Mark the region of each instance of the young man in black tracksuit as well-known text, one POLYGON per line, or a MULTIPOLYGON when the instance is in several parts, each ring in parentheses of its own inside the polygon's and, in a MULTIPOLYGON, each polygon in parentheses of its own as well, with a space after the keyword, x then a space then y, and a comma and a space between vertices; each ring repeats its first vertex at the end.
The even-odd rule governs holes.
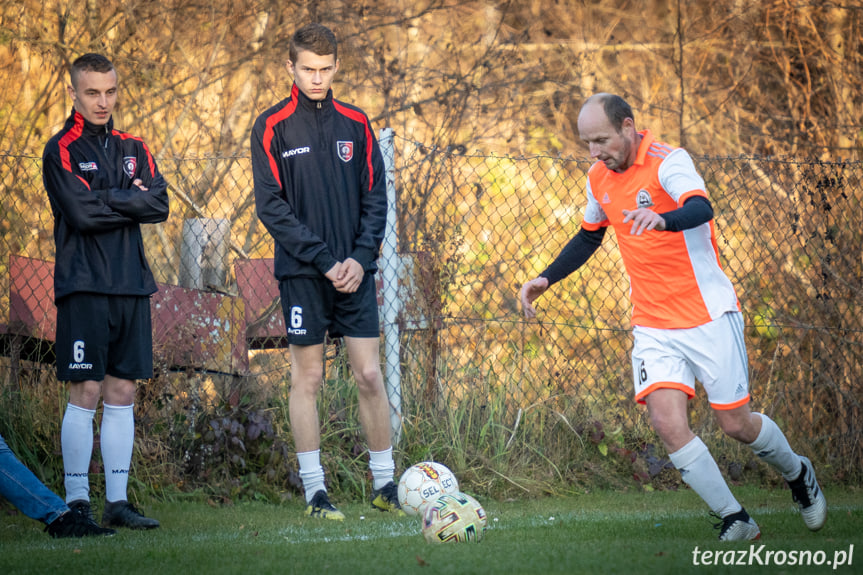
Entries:
POLYGON ((294 80, 290 96, 258 116, 250 138, 257 214, 275 240, 275 274, 279 284, 292 362, 289 413, 307 503, 306 516, 340 520, 345 517, 328 499, 320 457, 320 430, 316 404, 323 377, 323 347, 326 334, 335 337, 343 336, 359 394, 359 416, 369 447, 373 486, 373 507, 401 515, 396 489, 389 423, 389 407, 380 366, 379 327, 374 274, 387 214, 383 160, 370 123, 362 110, 334 99, 330 88, 339 65, 335 34, 321 24, 308 24, 293 34, 286 68, 294 80))
POLYGON ((58 380, 70 382, 69 399, 60 431, 65 475, 66 500, 73 511, 93 521, 89 495, 88 471, 93 449, 93 420, 100 396, 103 400, 100 442, 106 482, 106 502, 102 518, 104 525, 144 529, 159 527, 159 521, 143 516, 127 499, 127 483, 134 441, 133 406, 137 379, 152 378, 152 338, 149 296, 158 289, 144 253, 140 224, 165 221, 169 213, 167 187, 146 145, 138 138, 114 129, 112 115, 118 92, 117 74, 110 60, 97 54, 84 54, 71 65, 69 92, 74 108, 64 126, 46 145, 43 157, 43 178, 54 216, 55 260, 54 285, 57 314, 56 355, 58 380))

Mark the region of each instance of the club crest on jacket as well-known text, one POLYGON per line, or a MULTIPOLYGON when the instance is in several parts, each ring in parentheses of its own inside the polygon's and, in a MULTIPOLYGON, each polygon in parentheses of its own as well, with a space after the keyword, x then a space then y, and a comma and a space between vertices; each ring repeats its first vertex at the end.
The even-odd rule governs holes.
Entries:
POLYGON ((352 159, 353 155, 354 143, 351 141, 337 141, 337 149, 339 158, 344 162, 348 162, 352 159))
POLYGON ((133 156, 128 156, 123 158, 123 171, 129 178, 133 178, 136 172, 137 164, 137 158, 133 156))

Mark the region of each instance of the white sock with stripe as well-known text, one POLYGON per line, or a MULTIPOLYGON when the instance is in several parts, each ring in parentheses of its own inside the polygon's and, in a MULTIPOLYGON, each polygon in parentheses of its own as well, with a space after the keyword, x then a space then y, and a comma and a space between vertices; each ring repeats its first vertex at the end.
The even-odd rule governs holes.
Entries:
POLYGON ((104 404, 100 437, 101 451, 104 467, 106 491, 106 501, 111 502, 126 500, 129 472, 134 443, 134 416, 133 405, 119 406, 104 404))
POLYGON ((706 502, 710 509, 722 517, 741 511, 742 507, 731 492, 708 448, 697 435, 688 443, 674 453, 669 454, 670 460, 681 473, 682 479, 706 502))
POLYGON ((61 426, 61 447, 64 470, 64 483, 67 503, 77 500, 84 500, 89 501, 89 469, 93 447, 93 421, 96 410, 90 410, 68 403, 61 426))
POLYGON ((786 437, 775 422, 767 416, 761 413, 755 413, 761 417, 762 425, 758 437, 749 446, 759 458, 778 470, 786 480, 795 480, 802 470, 800 457, 791 449, 786 437))
POLYGON ((320 463, 320 450, 298 453, 297 454, 299 465, 299 474, 303 484, 306 502, 309 503, 316 492, 320 490, 326 491, 324 476, 324 471, 320 463))

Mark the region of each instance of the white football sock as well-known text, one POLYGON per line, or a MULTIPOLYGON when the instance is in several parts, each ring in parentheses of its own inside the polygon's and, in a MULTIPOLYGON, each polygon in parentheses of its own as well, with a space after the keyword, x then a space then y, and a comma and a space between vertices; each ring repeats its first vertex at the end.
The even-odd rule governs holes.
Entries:
POLYGON ((698 436, 674 453, 669 454, 670 460, 681 473, 682 479, 707 503, 711 510, 721 517, 725 517, 741 510, 742 507, 732 494, 708 448, 698 436))
POLYGON ((314 451, 298 453, 297 455, 299 463, 299 474, 303 484, 306 501, 309 503, 316 492, 320 490, 326 490, 324 478, 324 471, 320 463, 320 449, 314 451))
POLYGON ((792 480, 797 478, 801 471, 801 459, 791 448, 785 436, 776 423, 767 416, 761 413, 755 413, 761 417, 762 425, 758 437, 749 446, 758 457, 778 470, 786 480, 792 480))
POLYGON ((93 447, 93 420, 96 410, 90 410, 68 403, 61 426, 61 447, 64 469, 64 481, 67 503, 77 500, 84 500, 89 501, 89 480, 88 476, 93 447))
POLYGON ((382 451, 369 451, 370 468, 373 479, 373 489, 377 490, 382 488, 388 483, 394 480, 395 465, 392 453, 392 447, 382 451))
POLYGON ((101 424, 100 442, 104 468, 106 491, 106 501, 113 502, 127 500, 127 489, 129 472, 134 442, 134 418, 133 405, 119 406, 103 404, 104 409, 101 424))

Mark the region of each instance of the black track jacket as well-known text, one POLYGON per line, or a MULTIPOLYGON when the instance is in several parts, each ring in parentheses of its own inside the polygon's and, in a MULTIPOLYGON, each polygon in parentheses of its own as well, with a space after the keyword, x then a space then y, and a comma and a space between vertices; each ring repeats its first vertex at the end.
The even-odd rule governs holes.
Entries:
POLYGON ((290 96, 266 111, 257 118, 251 134, 251 153, 257 215, 275 240, 275 276, 279 279, 295 277, 320 277, 337 263, 351 257, 361 264, 367 272, 377 270, 376 263, 385 228, 387 206, 383 159, 369 120, 360 109, 333 99, 331 89, 324 101, 309 100, 294 84, 290 96))
POLYGON ((146 296, 158 290, 146 258, 139 224, 166 221, 169 212, 167 185, 147 147, 141 139, 113 129, 113 118, 104 126, 92 125, 74 109, 62 129, 46 145, 43 155, 43 179, 53 212, 56 250, 54 279, 55 301, 70 293, 85 292, 104 294, 146 296), (138 177, 149 190, 144 192, 130 183, 138 177))

